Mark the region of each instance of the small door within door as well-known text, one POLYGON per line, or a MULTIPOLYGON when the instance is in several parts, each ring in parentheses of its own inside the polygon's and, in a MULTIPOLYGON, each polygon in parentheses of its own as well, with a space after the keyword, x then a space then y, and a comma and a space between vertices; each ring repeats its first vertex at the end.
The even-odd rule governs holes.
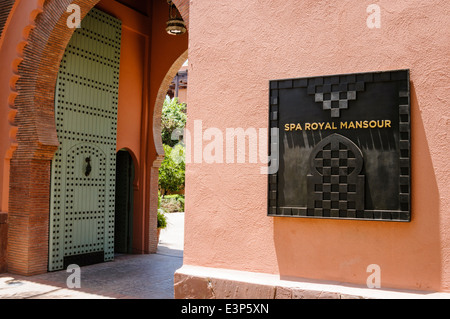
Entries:
POLYGON ((115 253, 132 253, 133 215, 133 193, 134 167, 133 160, 128 151, 121 150, 117 153, 116 160, 116 184, 115 207, 115 253))

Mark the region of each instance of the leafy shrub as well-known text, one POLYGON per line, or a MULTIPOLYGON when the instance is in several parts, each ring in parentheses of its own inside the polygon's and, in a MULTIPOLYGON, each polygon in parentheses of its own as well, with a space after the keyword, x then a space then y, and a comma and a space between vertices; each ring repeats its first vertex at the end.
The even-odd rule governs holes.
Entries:
POLYGON ((164 102, 162 112, 161 124, 161 128, 162 140, 163 144, 168 145, 172 147, 178 143, 178 140, 172 140, 172 133, 177 129, 182 130, 185 128, 187 116, 186 115, 186 104, 178 102, 178 98, 171 99, 167 96, 164 102))
POLYGON ((183 189, 185 184, 185 150, 183 145, 178 144, 172 148, 168 145, 164 145, 165 157, 164 161, 163 161, 159 170, 159 187, 162 194, 165 195, 167 191, 171 192, 175 192, 179 191, 183 189))
POLYGON ((186 123, 186 104, 182 103, 179 103, 177 98, 171 99, 167 96, 163 104, 161 123, 162 131, 161 131, 165 154, 165 158, 159 170, 159 186, 160 190, 163 195, 169 192, 177 192, 184 188, 185 182, 185 152, 184 145, 177 140, 172 140, 172 133, 176 130, 184 130, 186 123))
POLYGON ((159 210, 158 208, 157 219, 157 228, 164 229, 167 227, 167 218, 166 218, 164 210, 160 208, 159 210))

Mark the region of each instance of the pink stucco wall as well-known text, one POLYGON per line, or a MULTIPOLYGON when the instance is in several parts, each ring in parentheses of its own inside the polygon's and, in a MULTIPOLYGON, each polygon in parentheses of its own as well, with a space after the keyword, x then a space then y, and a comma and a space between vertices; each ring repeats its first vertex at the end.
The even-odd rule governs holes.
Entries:
POLYGON ((267 191, 267 177, 260 174, 260 164, 224 164, 192 163, 187 166, 185 251, 184 264, 278 274, 285 278, 298 277, 364 284, 368 276, 367 265, 374 264, 381 266, 381 285, 385 287, 450 291, 450 173, 448 160, 450 136, 449 86, 450 50, 450 2, 443 0, 429 0, 375 1, 381 7, 381 28, 369 29, 366 23, 368 6, 374 2, 357 0, 339 1, 277 1, 237 0, 221 2, 205 0, 191 2, 190 15, 189 88, 188 130, 194 132, 194 120, 202 120, 203 130, 216 126, 224 132, 226 128, 266 128, 268 120, 268 80, 276 79, 410 68, 411 73, 412 147, 412 222, 405 223, 277 218, 267 217, 266 205, 267 191))

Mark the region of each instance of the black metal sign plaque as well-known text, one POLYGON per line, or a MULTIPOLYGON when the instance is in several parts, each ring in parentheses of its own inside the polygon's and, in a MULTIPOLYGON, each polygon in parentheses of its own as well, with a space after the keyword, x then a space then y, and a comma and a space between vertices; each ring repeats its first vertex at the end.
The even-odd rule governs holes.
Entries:
POLYGON ((369 220, 398 221, 410 221, 410 97, 409 70, 394 70, 396 71, 364 73, 278 80, 270 81, 270 127, 279 129, 277 142, 272 136, 270 143, 278 143, 278 170, 268 176, 268 216, 278 216, 369 220))

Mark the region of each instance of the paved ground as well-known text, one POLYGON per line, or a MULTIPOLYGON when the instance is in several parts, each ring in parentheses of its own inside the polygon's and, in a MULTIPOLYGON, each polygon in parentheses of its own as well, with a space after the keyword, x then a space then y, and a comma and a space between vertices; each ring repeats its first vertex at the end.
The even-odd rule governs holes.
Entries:
POLYGON ((137 299, 173 299, 173 276, 175 271, 182 266, 183 258, 184 213, 173 213, 168 215, 168 227, 161 234, 157 254, 147 255, 117 255, 114 261, 105 263, 81 267, 81 289, 69 289, 66 282, 71 273, 64 271, 55 272, 29 277, 25 277, 8 274, 0 274, 0 299, 21 299, 25 298, 38 299, 59 299, 63 298, 90 299, 116 298, 137 299))

